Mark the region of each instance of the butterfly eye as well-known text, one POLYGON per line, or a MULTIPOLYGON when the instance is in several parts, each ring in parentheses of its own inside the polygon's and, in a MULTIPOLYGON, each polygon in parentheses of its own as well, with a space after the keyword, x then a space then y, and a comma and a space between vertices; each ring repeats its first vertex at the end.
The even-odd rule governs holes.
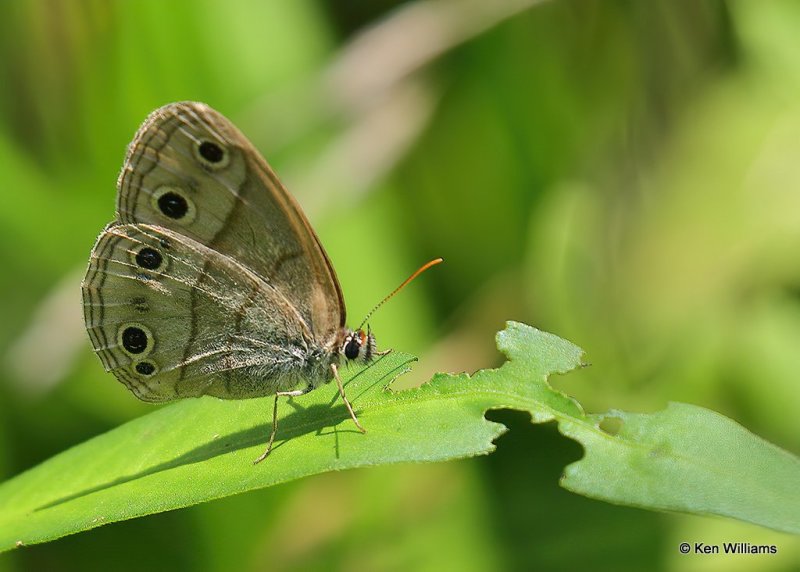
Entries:
POLYGON ((360 353, 361 345, 360 338, 354 335, 348 337, 344 347, 344 354, 347 359, 352 360, 357 359, 360 353))
POLYGON ((195 218, 197 210, 194 203, 183 190, 173 186, 165 185, 156 189, 151 198, 151 203, 154 209, 162 215, 183 225, 191 223, 195 218))
POLYGON ((154 339, 151 332, 143 324, 134 323, 123 324, 118 333, 117 342, 130 357, 150 354, 154 345, 154 339))
POLYGON ((216 142, 209 140, 204 140, 199 142, 195 149, 195 153, 197 157, 203 165, 211 169, 215 170, 223 168, 227 166, 229 161, 229 155, 226 149, 216 142))

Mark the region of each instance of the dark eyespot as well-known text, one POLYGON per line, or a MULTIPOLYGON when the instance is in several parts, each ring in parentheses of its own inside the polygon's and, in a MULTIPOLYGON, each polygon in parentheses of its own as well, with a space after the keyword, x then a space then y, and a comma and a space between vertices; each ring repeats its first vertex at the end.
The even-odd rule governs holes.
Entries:
POLYGON ((201 157, 210 163, 216 164, 221 162, 224 158, 224 150, 217 144, 211 141, 203 141, 199 146, 198 151, 201 157))
POLYGON ((129 352, 133 354, 138 354, 144 352, 147 348, 148 341, 147 334, 141 329, 131 325, 124 330, 121 337, 123 347, 129 352))
POLYGON ((174 192, 166 192, 159 197, 157 202, 159 208, 164 215, 173 219, 181 219, 186 215, 189 209, 188 204, 185 198, 174 192))
POLYGON ((345 346, 344 350, 344 354, 346 358, 352 360, 356 359, 359 355, 361 345, 359 341, 356 337, 352 337, 345 346))
POLYGON ((161 254, 153 248, 145 247, 140 250, 136 255, 136 263, 141 267, 150 270, 154 270, 159 268, 163 261, 161 254))
POLYGON ((155 371, 155 367, 151 362, 144 361, 136 364, 135 369, 139 374, 147 376, 152 375, 155 371))

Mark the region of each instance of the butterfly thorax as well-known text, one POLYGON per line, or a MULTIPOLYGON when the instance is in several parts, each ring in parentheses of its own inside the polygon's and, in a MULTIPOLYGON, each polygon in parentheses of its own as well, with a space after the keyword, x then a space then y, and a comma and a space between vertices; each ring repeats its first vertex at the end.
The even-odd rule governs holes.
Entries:
MULTIPOLYGON (((299 388, 310 391, 333 380, 332 364, 338 365, 343 357, 346 363, 368 364, 378 353, 375 338, 372 333, 361 330, 354 331, 346 328, 342 328, 336 338, 333 351, 325 347, 316 346, 312 343, 307 345, 303 350, 297 353, 299 359, 292 364, 276 368, 274 363, 270 365, 269 371, 264 371, 264 377, 271 381, 280 380, 277 390, 282 391, 299 388)), ((259 372, 255 370, 256 377, 260 377, 259 372)))

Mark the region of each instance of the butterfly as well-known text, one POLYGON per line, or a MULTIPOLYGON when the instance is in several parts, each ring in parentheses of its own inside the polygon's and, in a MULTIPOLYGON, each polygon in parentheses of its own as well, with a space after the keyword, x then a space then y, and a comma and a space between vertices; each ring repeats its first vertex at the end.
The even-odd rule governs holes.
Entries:
MULTIPOLYGON (((154 403, 204 395, 225 399, 244 399, 274 395, 272 429, 266 449, 255 462, 263 461, 272 450, 277 431, 278 397, 297 397, 333 380, 352 420, 360 431, 364 431, 346 394, 337 369, 341 361, 368 363, 379 354, 372 332, 347 328, 344 298, 334 268, 319 239, 301 209, 254 146, 227 118, 203 103, 171 103, 151 113, 131 142, 118 182, 116 217, 101 233, 92 250, 82 288, 85 324, 92 344, 106 371, 112 372, 137 398, 154 403)), ((437 258, 413 274, 395 292, 421 272, 442 260, 437 258)))

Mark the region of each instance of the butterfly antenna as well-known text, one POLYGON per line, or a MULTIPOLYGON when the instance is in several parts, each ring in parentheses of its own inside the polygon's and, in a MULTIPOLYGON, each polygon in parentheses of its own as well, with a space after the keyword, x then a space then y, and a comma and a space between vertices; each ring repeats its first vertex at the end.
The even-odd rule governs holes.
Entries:
POLYGON ((386 302, 399 292, 408 284, 429 268, 443 262, 443 258, 436 258, 436 259, 429 261, 418 269, 412 274, 393 291, 377 304, 370 311, 356 330, 361 330, 372 315, 386 302))

